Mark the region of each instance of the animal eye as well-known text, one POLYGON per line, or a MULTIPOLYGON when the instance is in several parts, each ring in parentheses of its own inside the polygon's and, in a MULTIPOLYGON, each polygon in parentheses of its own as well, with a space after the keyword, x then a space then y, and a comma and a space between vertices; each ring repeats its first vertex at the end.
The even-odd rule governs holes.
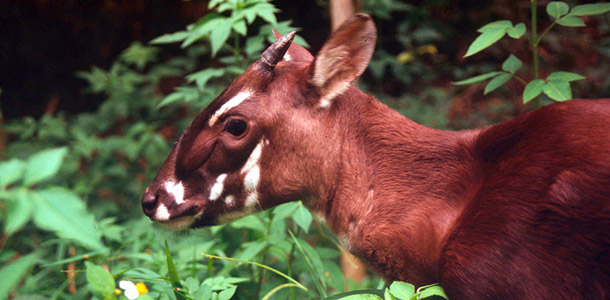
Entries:
POLYGON ((224 131, 228 132, 234 136, 238 137, 245 133, 245 132, 247 128, 247 124, 245 121, 238 119, 231 119, 226 122, 224 129, 224 131))

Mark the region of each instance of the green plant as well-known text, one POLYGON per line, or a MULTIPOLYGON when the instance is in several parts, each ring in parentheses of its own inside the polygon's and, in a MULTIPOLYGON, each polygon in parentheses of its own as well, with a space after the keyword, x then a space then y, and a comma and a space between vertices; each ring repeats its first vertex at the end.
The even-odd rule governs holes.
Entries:
POLYGON ((531 0, 531 34, 526 36, 526 25, 522 23, 514 25, 508 20, 495 21, 477 29, 481 34, 473 41, 464 57, 473 55, 489 47, 507 35, 514 39, 519 39, 525 36, 532 49, 532 58, 533 80, 527 82, 516 73, 522 68, 523 64, 521 60, 512 54, 502 63, 502 70, 485 73, 474 77, 453 83, 459 85, 476 83, 491 79, 486 85, 484 93, 486 94, 500 87, 513 78, 524 84, 523 102, 526 103, 537 98, 537 107, 541 106, 539 95, 543 93, 553 100, 562 101, 572 99, 572 94, 570 82, 585 79, 583 76, 573 73, 561 71, 552 73, 544 79, 539 78, 539 71, 540 67, 538 46, 542 40, 555 25, 570 27, 581 27, 586 26, 581 16, 599 15, 610 11, 610 3, 604 3, 577 5, 571 8, 567 3, 559 1, 553 1, 547 4, 546 11, 553 21, 542 33, 538 34, 537 26, 538 20, 536 0, 531 0))

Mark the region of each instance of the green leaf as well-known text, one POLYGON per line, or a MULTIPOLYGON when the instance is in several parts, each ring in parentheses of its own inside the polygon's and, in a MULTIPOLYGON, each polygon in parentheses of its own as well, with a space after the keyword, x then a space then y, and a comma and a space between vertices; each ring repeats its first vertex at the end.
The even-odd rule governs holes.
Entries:
POLYGON ((298 226, 300 227, 307 233, 312 222, 312 216, 308 209, 304 206, 301 202, 294 215, 293 214, 293 219, 298 226))
POLYGON ((512 27, 507 29, 507 33, 510 37, 514 39, 518 39, 524 35, 526 31, 526 27, 524 23, 520 23, 512 27))
POLYGON ((237 287, 238 286, 233 286, 229 288, 218 293, 218 300, 229 300, 235 294, 237 287))
POLYGON ((266 248, 268 244, 267 242, 263 240, 258 240, 260 241, 253 242, 244 249, 240 254, 235 257, 242 260, 251 260, 255 257, 266 248))
POLYGON ((440 297, 441 298, 449 300, 448 296, 445 293, 441 286, 440 286, 436 284, 421 289, 421 292, 418 299, 436 298, 440 297))
POLYGON ((26 164, 22 161, 18 159, 10 159, 12 160, 1 162, 0 165, 0 188, 4 189, 7 186, 16 182, 22 178, 24 174, 26 164))
POLYGON ((111 274, 102 267, 89 262, 90 261, 85 261, 86 269, 86 277, 90 287, 92 290, 98 293, 105 299, 112 299, 114 296, 114 291, 116 287, 115 283, 114 278, 111 274))
POLYGON ((513 74, 521 68, 523 64, 521 60, 518 59, 518 58, 511 54, 505 61, 502 66, 502 69, 512 74, 513 74))
POLYGON ((214 57, 229 37, 231 32, 232 22, 228 19, 223 19, 211 32, 210 37, 212 56, 214 57))
POLYGON ((546 80, 549 81, 554 81, 556 80, 561 81, 565 81, 569 82, 581 80, 586 79, 584 76, 574 73, 561 71, 559 72, 555 72, 547 76, 546 80))
POLYGON ((260 232, 261 234, 265 234, 267 230, 266 226, 263 223, 257 215, 250 215, 245 217, 244 217, 234 221, 229 224, 230 227, 235 228, 244 228, 254 230, 260 232))
POLYGON ((245 21, 244 20, 240 20, 238 21, 232 25, 233 30, 237 33, 243 36, 246 36, 247 34, 247 26, 245 21))
POLYGON ((225 73, 225 69, 215 68, 208 68, 206 69, 205 69, 189 75, 186 78, 188 82, 192 82, 195 81, 199 89, 202 90, 204 89, 206 84, 210 79, 220 77, 224 75, 225 73))
POLYGON ((98 250, 106 250, 100 239, 101 234, 97 231, 95 220, 92 214, 87 211, 84 202, 77 195, 70 191, 62 188, 51 188, 37 192, 31 191, 29 194, 34 202, 35 208, 33 216, 35 224, 42 229, 53 231, 61 238, 73 239, 89 249, 98 250))
POLYGON ((561 101, 570 100, 572 96, 571 90, 569 82, 565 81, 557 80, 551 80, 546 83, 543 88, 543 92, 552 99, 557 101, 561 101))
POLYGON ((569 7, 566 3, 558 1, 553 1, 549 3, 548 3, 546 7, 546 10, 549 15, 556 19, 557 19, 564 15, 568 13, 569 9, 569 7))
POLYGON ((484 31, 480 36, 476 38, 470 46, 465 56, 463 57, 467 57, 477 53, 485 49, 493 44, 502 38, 506 34, 507 28, 505 27, 494 27, 496 28, 491 28, 484 31))
POLYGON ((4 232, 10 235, 11 234, 17 231, 30 220, 33 213, 34 207, 30 198, 28 189, 21 188, 13 192, 13 196, 7 201, 7 209, 8 213, 5 225, 4 232))
POLYGON ((389 289, 387 287, 384 292, 384 300, 396 300, 396 297, 392 295, 389 289))
POLYGON ((560 19, 556 19, 555 22, 560 25, 568 27, 582 27, 586 26, 586 25, 582 19, 576 16, 566 16, 560 19))
POLYGON ((257 10, 256 12, 258 16, 259 16, 266 21, 271 24, 276 24, 277 22, 275 15, 276 8, 272 5, 268 3, 262 3, 256 6, 257 10))
POLYGON ((398 299, 405 300, 409 300, 415 293, 415 287, 411 284, 405 282, 399 281, 394 281, 390 286, 390 291, 393 296, 394 296, 398 299))
POLYGON ((486 86, 484 92, 485 95, 494 90, 498 88, 504 84, 509 80, 511 79, 513 75, 511 74, 504 73, 497 76, 491 80, 489 82, 486 86))
POLYGON ((580 16, 595 15, 602 14, 606 13, 610 11, 610 3, 597 3, 595 4, 588 4, 580 5, 573 7, 569 15, 580 16))
POLYGON ((181 293, 175 290, 176 288, 181 289, 183 288, 181 282, 177 273, 176 268, 171 255, 167 241, 166 239, 165 242, 165 246, 166 262, 168 270, 168 273, 172 287, 174 288, 174 296, 175 296, 177 300, 186 300, 187 298, 181 293))
POLYGON ((376 295, 370 294, 360 294, 356 295, 350 295, 345 297, 339 298, 337 299, 344 300, 382 300, 382 298, 376 295))
POLYGON ((61 148, 44 150, 33 155, 27 160, 24 181, 24 186, 30 186, 52 177, 59 171, 63 160, 67 152, 67 148, 63 147, 61 148))
POLYGON ((154 39, 149 42, 151 44, 164 44, 180 42, 186 39, 190 34, 189 32, 185 31, 179 31, 174 33, 166 34, 162 35, 154 39))
POLYGON ((452 83, 455 85, 464 85, 476 83, 483 81, 487 79, 498 75, 504 72, 495 71, 479 75, 474 77, 459 81, 452 83))
POLYGON ((498 20, 500 21, 495 21, 487 24, 477 30, 477 31, 482 33, 488 31, 494 31, 498 29, 507 29, 513 27, 512 22, 511 22, 507 20, 498 20))
POLYGON ((39 257, 38 253, 33 253, 26 256, 24 256, 3 267, 0 270, 0 299, 8 299, 9 293, 14 289, 24 276, 31 267, 38 261, 39 257))
POLYGON ((526 86, 523 93, 523 102, 526 103, 538 96, 539 96, 542 91, 545 84, 546 84, 544 80, 538 79, 529 82, 526 86))

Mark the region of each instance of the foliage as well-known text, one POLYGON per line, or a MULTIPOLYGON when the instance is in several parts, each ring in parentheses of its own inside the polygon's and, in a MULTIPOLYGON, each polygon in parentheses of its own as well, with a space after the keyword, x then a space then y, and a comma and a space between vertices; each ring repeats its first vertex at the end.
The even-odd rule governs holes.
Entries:
MULTIPOLYGON (((546 7, 546 12, 554 20, 538 37, 536 0, 532 0, 532 23, 531 34, 526 37, 532 48, 533 56, 533 67, 534 79, 527 82, 515 73, 522 68, 523 64, 521 60, 512 54, 502 63, 502 71, 493 71, 454 83, 458 85, 471 84, 491 79, 486 85, 484 93, 486 94, 500 87, 514 77, 525 85, 522 97, 525 104, 543 93, 551 99, 557 101, 563 101, 572 99, 572 94, 570 82, 585 79, 582 75, 568 72, 553 72, 544 79, 540 79, 538 74, 539 64, 539 55, 538 46, 542 40, 555 25, 559 25, 567 27, 582 27, 586 26, 584 22, 580 17, 594 15, 598 15, 610 12, 610 3, 604 3, 577 5, 571 9, 567 3, 559 1, 549 2, 546 7)), ((508 20, 501 20, 487 24, 477 30, 481 33, 472 43, 464 57, 469 57, 489 47, 507 35, 514 39, 519 39, 525 36, 526 26, 523 22, 514 25, 508 20)))

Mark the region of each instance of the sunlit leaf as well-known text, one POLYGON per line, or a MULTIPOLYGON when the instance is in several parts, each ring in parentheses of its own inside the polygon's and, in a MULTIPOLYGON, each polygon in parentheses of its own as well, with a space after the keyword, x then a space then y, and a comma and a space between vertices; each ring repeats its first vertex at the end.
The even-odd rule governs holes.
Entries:
POLYGON ((506 33, 508 27, 496 27, 485 30, 479 37, 475 39, 468 49, 466 55, 463 57, 467 57, 477 53, 487 48, 502 38, 506 33))
POLYGON ((38 260, 39 256, 37 253, 33 253, 26 256, 20 258, 3 267, 0 270, 0 299, 8 299, 9 294, 17 285, 21 280, 23 276, 27 274, 28 269, 30 269, 38 260))
POLYGON ((507 33, 510 37, 514 39, 518 39, 524 35, 526 31, 526 27, 524 23, 520 23, 512 27, 507 29, 507 33))
POLYGON ((561 101, 570 100, 572 96, 571 90, 569 82, 565 81, 557 80, 550 80, 545 84, 543 88, 543 92, 552 99, 557 101, 561 101))
POLYGON ((554 18, 559 18, 564 15, 568 13, 569 9, 569 7, 566 3, 558 1, 552 1, 547 4, 546 9, 547 13, 554 18))
POLYGON ((295 212, 293 216, 294 222, 306 232, 308 232, 310 226, 312 221, 312 216, 308 209, 301 203, 295 212))
POLYGON ((497 76, 491 80, 489 82, 486 86, 484 92, 485 95, 494 90, 498 88, 504 84, 509 80, 511 79, 513 75, 504 73, 497 76))
POLYGON ((500 21, 495 21, 487 24, 477 30, 477 31, 482 33, 488 31, 494 31, 500 29, 507 29, 513 27, 512 22, 511 22, 507 20, 498 20, 500 21))
POLYGON ((502 69, 513 74, 521 68, 523 64, 521 60, 518 59, 518 58, 511 54, 505 61, 502 66, 502 69))
POLYGON ((224 44, 229 37, 231 32, 232 24, 229 19, 223 19, 220 23, 219 21, 217 25, 211 32, 210 37, 212 56, 216 56, 217 53, 224 44))
POLYGON ((503 72, 495 71, 479 75, 474 77, 459 81, 452 83, 455 85, 463 85, 477 83, 493 77, 503 72))
POLYGON ((429 286, 422 289, 421 290, 419 297, 424 300, 430 298, 438 298, 449 299, 447 295, 445 293, 441 286, 437 285, 431 285, 433 286, 429 286))
POLYGON ((18 159, 10 159, 12 160, 0 162, 0 188, 5 188, 5 187, 18 181, 23 178, 24 173, 26 164, 22 161, 18 159))
POLYGON ((415 293, 415 287, 411 284, 405 282, 399 281, 394 281, 390 286, 390 291, 393 296, 394 296, 398 299, 405 300, 409 300, 415 293))
POLYGON ((164 44, 180 42, 187 38, 189 36, 189 32, 185 31, 180 31, 176 32, 162 35, 154 39, 149 42, 151 44, 164 44))
POLYGON ((84 202, 76 195, 72 192, 68 190, 60 188, 52 188, 29 193, 36 206, 33 216, 34 221, 39 228, 47 230, 54 231, 59 237, 74 240, 78 242, 89 249, 98 250, 106 249, 100 240, 101 235, 96 226, 95 220, 92 214, 87 211, 84 202))
POLYGON ((98 293, 105 299, 110 299, 114 296, 115 284, 114 277, 107 271, 102 267, 89 262, 85 260, 87 282, 92 290, 98 293))
POLYGON ((17 190, 12 192, 12 197, 7 202, 7 208, 8 214, 6 217, 6 221, 4 229, 4 232, 10 235, 11 234, 17 231, 30 220, 34 209, 34 206, 30 198, 28 189, 21 188, 17 190))
POLYGON ((580 5, 573 7, 569 14, 569 15, 580 16, 594 15, 603 14, 609 12, 610 12, 610 3, 597 3, 593 4, 588 4, 580 5))
POLYGON ((560 71, 559 72, 555 72, 547 76, 546 80, 549 81, 553 80, 570 82, 575 81, 586 79, 584 76, 575 73, 560 71))
POLYGON ((586 26, 586 25, 583 20, 579 17, 575 16, 566 16, 562 18, 555 20, 556 23, 563 26, 570 27, 582 27, 586 26))
POLYGON ((542 91, 545 84, 545 81, 540 79, 535 79, 537 80, 533 80, 527 84, 524 90, 523 95, 523 102, 526 103, 533 99, 541 94, 542 91))
POLYGON ((53 177, 59 170, 63 160, 68 152, 66 147, 47 150, 44 150, 33 155, 27 160, 24 181, 24 185, 30 186, 53 177))

